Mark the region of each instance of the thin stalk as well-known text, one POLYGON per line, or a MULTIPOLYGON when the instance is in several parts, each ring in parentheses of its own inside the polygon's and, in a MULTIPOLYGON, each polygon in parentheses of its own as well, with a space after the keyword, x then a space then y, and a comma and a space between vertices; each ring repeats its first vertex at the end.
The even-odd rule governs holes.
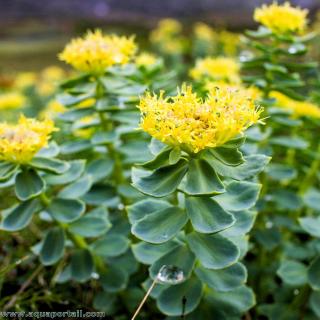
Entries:
POLYGON ((153 289, 157 283, 157 279, 155 279, 152 283, 142 300, 139 305, 136 311, 131 319, 131 320, 135 320, 139 313, 145 303, 147 299, 151 293, 153 289))

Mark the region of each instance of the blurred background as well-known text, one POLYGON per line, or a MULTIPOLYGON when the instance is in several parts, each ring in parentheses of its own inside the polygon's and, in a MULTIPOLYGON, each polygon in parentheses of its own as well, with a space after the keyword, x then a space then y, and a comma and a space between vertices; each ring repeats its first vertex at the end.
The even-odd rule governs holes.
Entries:
MULTIPOLYGON (((136 33, 141 46, 146 38, 147 39, 149 31, 156 26, 160 19, 170 17, 180 20, 184 26, 184 31, 186 35, 194 22, 204 22, 216 28, 237 31, 254 26, 252 14, 255 7, 271 1, 253 0, 136 0, 55 0, 51 1, 19 0, 0 0, 0 72, 12 72, 34 70, 38 70, 51 64, 60 64, 57 60, 57 54, 69 40, 74 35, 83 33, 86 29, 99 27, 107 31, 128 34, 136 33)), ((290 2, 310 10, 310 19, 314 19, 320 6, 320 0, 299 0, 290 2)))

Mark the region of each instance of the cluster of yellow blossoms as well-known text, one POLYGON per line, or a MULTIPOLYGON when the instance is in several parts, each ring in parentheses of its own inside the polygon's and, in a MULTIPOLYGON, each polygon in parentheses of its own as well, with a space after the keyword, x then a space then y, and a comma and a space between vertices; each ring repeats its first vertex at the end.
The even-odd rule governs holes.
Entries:
POLYGON ((122 65, 128 63, 135 53, 137 48, 133 37, 128 38, 124 36, 120 37, 115 35, 109 35, 107 36, 102 34, 101 30, 96 30, 92 32, 89 32, 82 38, 73 39, 65 48, 62 53, 60 53, 59 58, 67 63, 72 65, 75 69, 86 72, 99 73, 103 73, 107 68, 117 64, 122 65))
POLYGON ((154 65, 157 61, 157 57, 151 53, 143 52, 138 55, 137 55, 135 59, 135 63, 139 66, 149 66, 154 65))
POLYGON ((26 118, 24 116, 20 116, 18 123, 15 125, 4 123, 0 123, 0 160, 16 163, 28 163, 40 149, 47 146, 51 133, 57 130, 51 120, 38 121, 34 119, 26 118))
POLYGON ((190 70, 190 75, 193 79, 198 80, 202 78, 209 78, 213 80, 219 81, 220 80, 227 81, 231 83, 239 83, 240 79, 239 74, 240 66, 236 60, 231 58, 224 57, 220 57, 214 58, 208 57, 206 58, 197 60, 194 68, 190 70))
POLYGON ((217 31, 205 23, 199 22, 194 25, 193 30, 194 35, 196 40, 198 40, 206 44, 208 53, 209 52, 213 53, 221 47, 222 51, 228 56, 232 56, 236 55, 240 43, 240 39, 238 34, 234 33, 224 30, 219 30, 217 31))
POLYGON ((11 92, 8 93, 0 94, 0 108, 1 110, 16 109, 23 107, 24 103, 25 105, 26 100, 25 96, 19 93, 11 92))
POLYGON ((162 19, 159 23, 156 29, 153 30, 150 35, 150 41, 155 45, 163 52, 169 54, 180 54, 184 51, 185 45, 185 40, 181 33, 183 29, 182 25, 178 20, 167 18, 169 19, 162 19))
POLYGON ((297 101, 292 99, 281 93, 277 92, 271 92, 270 96, 278 101, 277 102, 277 106, 287 109, 292 112, 294 116, 300 117, 301 116, 305 116, 315 118, 320 118, 320 108, 316 105, 310 102, 306 101, 297 101))
POLYGON ((236 136, 243 133, 247 128, 253 124, 258 122, 262 109, 257 108, 253 100, 245 89, 241 90, 237 90, 231 87, 223 86, 217 86, 211 91, 206 99, 199 98, 196 93, 192 92, 192 88, 184 85, 178 92, 177 96, 171 97, 164 97, 164 92, 161 92, 159 96, 148 93, 140 100, 139 108, 142 115, 141 128, 155 138, 167 144, 174 146, 179 145, 186 151, 196 153, 206 148, 210 148, 220 146, 236 136))
POLYGON ((260 23, 269 29, 273 32, 282 34, 292 32, 296 32, 300 33, 306 28, 307 22, 307 18, 308 10, 299 8, 292 7, 289 2, 285 2, 284 4, 280 5, 276 2, 275 2, 268 6, 264 4, 261 8, 257 8, 254 13, 254 20, 260 23))

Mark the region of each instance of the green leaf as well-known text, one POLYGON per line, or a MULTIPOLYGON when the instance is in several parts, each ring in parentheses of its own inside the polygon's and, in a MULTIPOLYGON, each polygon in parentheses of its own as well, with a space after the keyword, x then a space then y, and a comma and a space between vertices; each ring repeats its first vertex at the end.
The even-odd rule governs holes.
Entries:
POLYGON ((183 307, 183 300, 186 300, 184 311, 185 316, 197 308, 201 300, 202 294, 202 284, 197 278, 193 277, 183 283, 176 285, 170 287, 162 291, 157 299, 157 306, 161 312, 167 315, 172 316, 180 316, 182 313, 183 307))
POLYGON ((87 193, 90 189, 93 183, 92 179, 90 175, 84 175, 76 181, 62 189, 58 194, 58 197, 66 199, 77 199, 81 197, 87 193))
POLYGON ((98 310, 106 313, 107 314, 112 314, 116 311, 117 299, 117 295, 113 293, 110 293, 102 291, 104 292, 99 292, 95 294, 93 302, 93 306, 95 310, 98 310))
POLYGON ((305 150, 309 145, 309 143, 305 140, 299 137, 289 136, 277 136, 279 137, 274 137, 269 140, 271 144, 272 144, 289 148, 305 150))
POLYGON ((214 306, 218 306, 220 312, 224 314, 225 318, 223 319, 240 319, 242 314, 252 308, 255 304, 255 297, 253 291, 249 288, 245 286, 240 287, 228 292, 224 292, 210 291, 207 297, 207 301, 214 306))
POLYGON ((107 144, 112 143, 118 138, 118 134, 114 131, 99 131, 94 134, 91 140, 92 144, 97 145, 103 145, 107 144))
POLYGON ((299 218, 299 222, 301 226, 306 232, 312 236, 319 238, 320 238, 320 217, 315 218, 311 217, 306 217, 304 218, 299 218))
POLYGON ((60 150, 56 142, 52 141, 51 141, 48 146, 41 149, 40 150, 35 156, 35 157, 44 158, 51 158, 55 157, 59 154, 60 150))
POLYGON ((118 267, 112 265, 108 265, 107 269, 105 271, 101 272, 100 273, 100 282, 104 290, 108 292, 117 292, 122 290, 126 288, 128 280, 128 274, 122 269, 118 267))
POLYGON ((269 71, 275 72, 283 74, 287 74, 288 72, 287 68, 281 65, 269 63, 264 63, 263 65, 266 70, 269 71))
POLYGON ((226 211, 217 203, 212 199, 205 197, 186 197, 186 210, 188 215, 191 220, 193 226, 196 231, 202 233, 213 233, 218 232, 230 227, 235 223, 235 219, 230 213, 226 211))
POLYGON ((92 109, 91 107, 87 108, 77 108, 77 107, 74 109, 69 110, 71 111, 67 111, 58 115, 58 119, 59 119, 66 122, 74 123, 74 122, 83 118, 91 115, 92 113, 92 109))
POLYGON ((210 269, 222 269, 232 265, 238 260, 239 256, 239 249, 229 240, 225 238, 218 234, 212 234, 210 235, 193 232, 187 235, 187 241, 191 249, 204 267, 210 269))
POLYGON ((296 178, 297 174, 297 170, 288 165, 272 163, 267 167, 266 171, 269 177, 270 177, 273 179, 278 181, 289 180, 296 178))
POLYGON ((169 164, 171 165, 175 164, 180 160, 181 156, 181 149, 178 147, 176 147, 172 149, 169 155, 169 164))
POLYGON ((311 188, 307 190, 307 191, 303 196, 303 201, 305 205, 314 210, 320 212, 320 192, 319 190, 314 188, 311 188))
POLYGON ((154 243, 162 243, 167 241, 174 237, 188 221, 188 217, 184 211, 178 207, 172 206, 165 209, 159 210, 147 215, 133 224, 131 231, 135 236, 147 242, 154 243))
POLYGON ((240 211, 249 209, 254 206, 258 198, 259 193, 261 188, 261 185, 255 183, 243 181, 233 181, 227 185, 226 189, 226 193, 219 195, 215 196, 214 199, 217 202, 226 210, 235 211, 240 211))
POLYGON ((294 191, 283 189, 278 189, 269 194, 269 196, 270 200, 274 201, 276 204, 279 210, 297 210, 301 208, 302 206, 302 201, 299 194, 295 193, 294 191))
POLYGON ((88 164, 87 168, 86 169, 87 173, 92 176, 94 182, 97 182, 102 180, 109 176, 113 171, 114 167, 114 162, 112 159, 105 157, 107 158, 101 158, 94 160, 88 164))
POLYGON ((73 279, 79 282, 84 282, 90 279, 92 274, 94 270, 94 263, 93 258, 89 250, 85 249, 78 249, 72 254, 71 259, 71 274, 73 279))
POLYGON ((253 177, 263 171, 266 166, 269 162, 271 158, 264 155, 258 155, 249 155, 244 157, 244 163, 240 165, 236 166, 229 166, 224 164, 218 160, 214 158, 210 157, 211 158, 205 157, 205 158, 215 170, 218 174, 224 177, 229 177, 238 180, 245 180, 253 177))
POLYGON ((186 193, 190 195, 209 195, 221 193, 225 192, 224 186, 214 170, 207 162, 201 159, 193 159, 189 162, 187 174, 185 178, 180 185, 179 189, 186 193))
POLYGON ((58 174, 61 174, 66 172, 70 167, 69 163, 57 159, 34 157, 36 158, 33 158, 30 164, 32 166, 38 169, 51 172, 58 174))
POLYGON ((88 93, 76 95, 73 95, 65 93, 61 94, 57 96, 57 100, 63 105, 68 107, 71 106, 75 105, 81 102, 90 98, 94 97, 93 91, 88 93))
POLYGON ((309 267, 308 272, 308 277, 309 285, 315 290, 320 290, 320 256, 318 256, 311 264, 309 267))
POLYGON ((149 270, 151 278, 154 279, 156 278, 161 268, 165 265, 172 265, 182 270, 185 279, 188 279, 190 277, 195 261, 195 257, 194 255, 187 246, 183 244, 179 244, 173 248, 173 249, 166 253, 153 263, 149 270))
MULTIPOLYGON (((170 153, 174 150, 168 147, 165 147, 152 159, 146 162, 140 164, 138 165, 147 170, 153 170, 161 168, 163 166, 168 166, 166 165, 170 164, 169 162, 170 153)), ((172 163, 173 164, 175 164, 176 163, 172 163)))
POLYGON ((307 283, 307 267, 302 263, 297 261, 291 260, 283 260, 278 270, 277 271, 277 275, 287 284, 293 286, 301 286, 307 283))
POLYGON ((61 154, 66 155, 74 154, 80 152, 93 148, 92 147, 90 140, 79 140, 77 141, 69 141, 61 145, 61 154))
POLYGON ((61 259, 64 253, 65 241, 65 237, 63 229, 59 227, 55 227, 51 229, 50 229, 46 235, 43 242, 40 253, 40 260, 42 264, 47 266, 55 264, 55 263, 61 259))
POLYGON ((69 225, 68 228, 72 233, 85 237, 97 237, 102 235, 108 231, 111 227, 111 224, 106 218, 102 217, 91 216, 90 214, 87 214, 69 225))
POLYGON ((79 200, 71 199, 54 198, 52 201, 47 209, 47 210, 52 216, 52 217, 58 221, 63 222, 72 222, 76 220, 83 214, 85 210, 85 206, 83 202, 79 200))
POLYGON ((121 235, 112 234, 108 235, 107 233, 107 235, 101 238, 100 238, 91 244, 91 249, 94 254, 97 255, 104 257, 113 257, 118 256, 122 254, 127 250, 129 246, 129 242, 127 238, 121 235))
POLYGON ((64 185, 72 182, 79 178, 82 174, 84 170, 85 166, 85 161, 83 160, 75 160, 69 162, 70 166, 70 167, 67 171, 60 175, 48 175, 44 176, 44 178, 47 184, 52 185, 64 185))
POLYGON ((153 244, 145 242, 140 242, 132 245, 132 250, 135 257, 139 262, 150 265, 174 248, 178 246, 178 243, 174 241, 169 241, 162 244, 153 244))
POLYGON ((231 212, 235 218, 235 222, 231 227, 227 229, 222 231, 221 235, 225 236, 226 237, 233 237, 245 235, 247 233, 251 230, 254 224, 257 213, 256 211, 242 210, 244 211, 231 212))
POLYGON ((133 186, 143 193, 149 195, 156 197, 163 197, 170 194, 176 190, 187 170, 187 162, 184 160, 180 160, 177 164, 163 167, 152 172, 150 175, 141 177, 133 177, 133 186))
POLYGON ((15 191, 16 195, 21 201, 25 201, 29 199, 33 198, 39 195, 44 191, 45 187, 45 183, 44 181, 35 170, 29 169, 31 170, 24 170, 18 173, 15 180, 15 191))
POLYGON ((309 301, 310 305, 310 306, 312 310, 318 318, 319 316, 320 318, 320 291, 313 291, 311 294, 309 301))
POLYGON ((237 166, 243 163, 244 161, 242 154, 239 150, 235 148, 225 147, 216 147, 218 148, 208 149, 208 153, 215 157, 218 160, 224 164, 228 166, 237 166))
POLYGON ((18 166, 12 163, 6 162, 4 162, 0 161, 0 181, 3 181, 8 179, 17 171, 18 167, 18 166))
POLYGON ((133 224, 142 219, 146 216, 146 215, 151 214, 157 211, 169 208, 172 205, 168 202, 163 200, 153 199, 147 199, 135 203, 132 205, 126 207, 128 213, 128 217, 131 224, 133 224))
POLYGON ((232 290, 241 286, 246 282, 247 276, 247 272, 245 267, 241 263, 237 263, 233 265, 224 269, 216 270, 212 270, 201 267, 203 266, 198 267, 195 271, 196 274, 200 280, 211 288, 215 290, 220 292, 224 292, 232 290))
POLYGON ((21 203, 17 206, 6 216, 5 217, 2 222, 2 229, 6 230, 7 231, 17 231, 22 229, 26 227, 30 222, 34 213, 39 209, 39 203, 37 199, 32 199, 34 200, 29 200, 21 203))

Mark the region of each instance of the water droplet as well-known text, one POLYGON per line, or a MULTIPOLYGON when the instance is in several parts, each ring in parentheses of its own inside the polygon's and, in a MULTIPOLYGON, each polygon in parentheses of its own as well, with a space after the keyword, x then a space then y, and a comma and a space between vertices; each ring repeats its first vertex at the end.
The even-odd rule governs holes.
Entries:
POLYGON ((271 221, 267 221, 269 222, 266 222, 266 227, 267 229, 271 229, 273 227, 273 223, 271 221))
POLYGON ((300 291, 298 290, 300 289, 295 289, 293 293, 295 294, 293 295, 298 295, 300 291))
POLYGON ((94 272, 91 274, 91 277, 94 279, 99 279, 99 277, 100 277, 98 273, 94 272))
POLYGON ((161 283, 170 284, 176 284, 180 283, 185 280, 185 278, 183 270, 176 266, 172 265, 163 265, 159 271, 157 275, 157 281, 161 283))
POLYGON ((123 210, 125 208, 124 204, 120 203, 118 206, 119 211, 120 210, 123 210))

